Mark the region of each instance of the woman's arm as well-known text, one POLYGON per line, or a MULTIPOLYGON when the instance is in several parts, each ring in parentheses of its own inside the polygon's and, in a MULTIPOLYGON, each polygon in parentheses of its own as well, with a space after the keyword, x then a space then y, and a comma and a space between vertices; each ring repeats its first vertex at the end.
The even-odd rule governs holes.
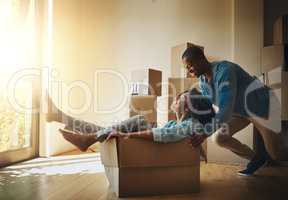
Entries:
POLYGON ((144 130, 146 131, 142 131, 129 133, 128 132, 129 138, 136 138, 148 140, 153 141, 154 137, 153 139, 153 132, 150 130, 144 130))
POLYGON ((116 137, 129 138, 133 138, 144 139, 161 143, 171 143, 178 142, 184 139, 189 138, 194 135, 194 132, 202 133, 202 125, 199 130, 199 128, 196 124, 200 125, 200 123, 192 119, 186 121, 179 124, 169 124, 172 126, 167 126, 164 128, 154 128, 151 130, 147 130, 135 132, 125 133, 116 131, 116 130, 111 132, 107 138, 107 140, 116 137), (195 121, 194 126, 193 125, 193 121, 194 123, 195 121))

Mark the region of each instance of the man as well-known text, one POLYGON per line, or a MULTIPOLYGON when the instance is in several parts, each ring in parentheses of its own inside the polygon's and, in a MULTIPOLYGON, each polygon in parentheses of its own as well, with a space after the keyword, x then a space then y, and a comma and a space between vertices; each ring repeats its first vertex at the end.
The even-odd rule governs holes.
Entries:
MULTIPOLYGON (((250 75, 238 65, 227 61, 216 62, 210 63, 205 56, 201 48, 195 46, 187 49, 182 56, 183 62, 186 68, 191 75, 199 78, 199 84, 201 93, 209 98, 218 108, 213 124, 214 130, 210 130, 214 133, 216 143, 221 146, 250 161, 246 169, 237 173, 240 175, 249 176, 265 164, 270 155, 275 160, 288 160, 288 147, 287 134, 281 132, 281 119, 280 115, 281 111, 280 105, 277 99, 271 90, 265 86, 256 78, 250 75), (251 122, 257 128, 263 139, 265 145, 260 152, 256 153, 246 145, 242 143, 233 137, 234 134, 248 126, 251 122), (223 128, 225 124, 228 125, 228 131, 223 128), (265 146, 268 152, 266 153, 265 146)), ((193 146, 198 146, 206 139, 205 135, 196 135, 190 140, 193 146)))

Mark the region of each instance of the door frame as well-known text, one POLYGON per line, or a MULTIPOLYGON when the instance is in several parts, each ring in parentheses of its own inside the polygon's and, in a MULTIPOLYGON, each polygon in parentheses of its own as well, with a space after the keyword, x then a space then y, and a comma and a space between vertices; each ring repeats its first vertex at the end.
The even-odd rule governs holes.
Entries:
MULTIPOLYGON (((31 132, 30 145, 31 146, 23 148, 14 150, 10 150, 3 152, 0 153, 0 167, 4 167, 15 163, 35 158, 39 156, 39 111, 35 112, 32 112, 31 128, 31 132)), ((40 83, 38 79, 37 84, 33 83, 32 96, 32 102, 33 108, 39 109, 40 101, 39 102, 40 97, 39 93, 39 89, 40 83)))

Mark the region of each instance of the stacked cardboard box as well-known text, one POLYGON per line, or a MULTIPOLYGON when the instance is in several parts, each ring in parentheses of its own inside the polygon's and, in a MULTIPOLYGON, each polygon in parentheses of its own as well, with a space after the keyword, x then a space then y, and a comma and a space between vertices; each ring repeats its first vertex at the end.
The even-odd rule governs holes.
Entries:
POLYGON ((157 96, 162 96, 162 72, 158 70, 148 68, 146 69, 136 70, 132 72, 131 83, 132 91, 132 95, 130 99, 130 117, 137 115, 144 115, 149 122, 156 126, 157 124, 157 96))
POLYGON ((149 68, 147 69, 136 70, 132 72, 131 83, 131 91, 132 95, 150 95, 161 96, 162 94, 162 72, 154 69, 149 68))
POLYGON ((152 95, 149 95, 145 96, 131 96, 130 103, 130 117, 137 115, 144 115, 146 118, 146 120, 155 126, 157 125, 157 97, 152 95))

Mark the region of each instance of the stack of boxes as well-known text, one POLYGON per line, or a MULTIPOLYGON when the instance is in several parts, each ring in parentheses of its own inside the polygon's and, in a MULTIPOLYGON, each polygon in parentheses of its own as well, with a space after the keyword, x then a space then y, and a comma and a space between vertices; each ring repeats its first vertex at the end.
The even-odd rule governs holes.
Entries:
MULTIPOLYGON (((194 149, 190 147, 184 142, 168 144, 160 144, 148 141, 136 139, 114 139, 101 145, 101 159, 105 168, 106 174, 112 190, 120 197, 140 196, 147 195, 176 194, 199 192, 200 187, 200 154, 198 149, 194 149)), ((157 124, 157 96, 162 96, 162 72, 154 69, 137 70, 132 73, 132 95, 130 101, 130 116, 141 114, 145 116, 148 121, 156 126, 157 124)), ((170 111, 170 106, 176 95, 190 88, 197 80, 192 78, 188 78, 186 73, 181 73, 181 55, 185 49, 193 44, 188 43, 172 48, 172 76, 169 80, 169 95, 168 99, 169 105, 168 110, 170 111)), ((168 119, 175 119, 175 116, 169 111, 168 119)))
POLYGON ((162 95, 162 72, 157 70, 148 68, 149 69, 138 70, 132 72, 131 85, 131 93, 132 95, 130 101, 130 117, 137 115, 144 115, 149 122, 155 127, 157 126, 157 97, 162 95))

